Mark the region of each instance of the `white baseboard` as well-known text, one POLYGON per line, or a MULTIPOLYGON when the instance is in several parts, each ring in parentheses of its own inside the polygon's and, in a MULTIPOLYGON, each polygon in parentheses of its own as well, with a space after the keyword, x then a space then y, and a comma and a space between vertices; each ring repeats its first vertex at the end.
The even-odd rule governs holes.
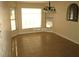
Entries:
MULTIPOLYGON (((79 45, 79 42, 76 41, 71 39, 72 39, 65 36, 56 32, 53 32, 54 33, 62 37, 67 39, 79 45)), ((20 33, 15 33, 12 35, 12 37, 19 35, 19 34, 25 34, 25 33, 35 33, 35 32, 42 32, 42 31, 34 31, 34 32, 20 32, 20 33)), ((45 32, 49 32, 49 31, 45 31, 45 32)), ((44 32, 44 31, 43 31, 44 32)), ((51 31, 52 32, 52 31, 51 31)))
POLYGON ((56 32, 53 32, 58 35, 71 41, 74 43, 78 44, 79 46, 79 42, 76 41, 71 39, 72 38, 69 38, 63 35, 56 32))

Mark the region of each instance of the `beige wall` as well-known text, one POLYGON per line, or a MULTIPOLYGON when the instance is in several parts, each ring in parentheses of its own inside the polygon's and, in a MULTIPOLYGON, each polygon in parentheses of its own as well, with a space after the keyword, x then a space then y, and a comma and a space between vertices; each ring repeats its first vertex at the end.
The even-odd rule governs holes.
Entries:
POLYGON ((67 7, 72 3, 77 3, 79 7, 79 2, 69 2, 63 1, 65 2, 53 2, 53 6, 54 5, 56 9, 56 13, 54 19, 54 26, 53 31, 57 34, 70 40, 74 42, 79 44, 79 20, 78 18, 78 22, 67 21, 66 16, 67 11, 67 7))
MULTIPOLYGON (((24 29, 23 31, 22 27, 22 23, 21 12, 21 8, 41 8, 42 9, 43 8, 45 4, 43 3, 30 3, 24 2, 26 3, 22 2, 18 2, 14 3, 15 2, 10 2, 10 7, 15 7, 16 9, 16 22, 17 30, 12 32, 12 37, 17 35, 20 34, 29 33, 38 32, 45 31, 43 30, 45 27, 45 21, 44 16, 42 16, 42 23, 41 28, 37 28, 29 29, 24 29)), ((42 15, 44 15, 46 14, 42 13, 42 15)))
MULTIPOLYGON (((66 16, 67 11, 67 7, 72 3, 77 3, 79 6, 79 2, 71 2, 67 1, 69 2, 66 1, 62 2, 64 1, 54 2, 56 1, 52 2, 51 1, 51 5, 55 7, 56 9, 56 15, 55 13, 53 20, 52 18, 53 22, 53 27, 52 31, 57 34, 70 40, 74 42, 79 44, 79 35, 78 37, 79 33, 79 22, 77 22, 67 21, 66 16)), ((40 32, 40 29, 39 31, 34 29, 22 30, 21 27, 22 29, 21 24, 21 12, 20 14, 21 10, 20 10, 23 6, 23 8, 27 7, 30 8, 28 7, 35 8, 44 8, 46 6, 47 2, 45 3, 33 3, 21 2, 23 3, 19 2, 17 4, 16 2, 16 7, 17 11, 16 14, 17 18, 16 19, 17 27, 17 31, 15 31, 11 34, 13 35, 17 35, 17 32, 19 34, 33 32, 40 32)), ((42 17, 42 26, 41 31, 46 31, 42 29, 46 28, 45 27, 45 15, 43 12, 42 17)))
POLYGON ((22 25, 21 10, 21 8, 41 8, 41 10, 44 6, 44 4, 42 3, 27 3, 29 2, 24 3, 18 2, 17 5, 17 11, 18 9, 17 13, 18 17, 17 19, 19 23, 19 27, 18 25, 19 29, 19 34, 27 33, 38 32, 42 31, 42 30, 45 26, 45 20, 43 16, 44 14, 42 12, 42 18, 41 19, 42 23, 41 28, 28 29, 23 30, 21 25, 22 25))
POLYGON ((0 56, 11 56, 11 41, 10 32, 11 34, 10 30, 10 26, 9 15, 9 11, 7 7, 5 6, 7 6, 6 2, 0 2, 0 32, 1 30, 0 35, 0 56))
MULTIPOLYGON (((45 31, 41 29, 45 28, 45 21, 44 17, 45 17, 43 13, 42 16, 43 14, 42 19, 42 28, 40 28, 41 30, 32 29, 24 30, 21 29, 21 19, 20 8, 22 7, 26 7, 39 8, 43 8, 45 5, 45 3, 40 3, 42 4, 38 3, 40 4, 36 3, 38 4, 33 3, 29 4, 30 3, 20 3, 20 2, 16 4, 14 3, 12 4, 11 2, 11 6, 10 4, 8 8, 7 5, 8 7, 7 3, 3 2, 0 2, 0 31, 1 29, 0 36, 0 56, 11 56, 11 38, 10 34, 12 33, 13 36, 24 33, 35 32, 45 31), (16 12, 17 10, 16 15, 16 21, 17 25, 16 23, 17 27, 17 30, 13 32, 10 31, 10 27, 9 12, 9 7, 14 7, 15 5, 16 9, 16 12)), ((53 25, 54 23, 53 28, 53 32, 57 34, 70 40, 78 44, 79 44, 79 21, 77 22, 67 21, 66 17, 67 7, 70 6, 68 5, 75 2, 66 2, 65 1, 63 2, 52 2, 52 6, 55 6, 56 10, 56 14, 54 15, 54 19, 52 19, 53 21, 53 25)), ((74 3, 77 3, 79 6, 79 2, 76 2, 74 3)))

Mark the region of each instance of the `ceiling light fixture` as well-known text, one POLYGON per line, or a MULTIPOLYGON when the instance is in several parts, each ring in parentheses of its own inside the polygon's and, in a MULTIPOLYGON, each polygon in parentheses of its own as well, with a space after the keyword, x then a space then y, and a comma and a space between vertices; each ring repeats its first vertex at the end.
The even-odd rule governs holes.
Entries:
POLYGON ((48 13, 52 12, 53 13, 57 12, 56 11, 55 7, 51 7, 50 0, 49 2, 49 6, 48 6, 43 9, 44 11, 44 12, 48 13))

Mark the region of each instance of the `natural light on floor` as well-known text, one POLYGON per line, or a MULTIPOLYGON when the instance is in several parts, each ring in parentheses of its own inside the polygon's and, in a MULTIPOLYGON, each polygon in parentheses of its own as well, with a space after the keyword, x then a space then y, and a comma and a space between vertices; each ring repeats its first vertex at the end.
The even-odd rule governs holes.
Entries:
POLYGON ((33 8, 23 8, 21 9, 22 19, 22 29, 35 28, 40 28, 41 26, 41 9, 33 8))

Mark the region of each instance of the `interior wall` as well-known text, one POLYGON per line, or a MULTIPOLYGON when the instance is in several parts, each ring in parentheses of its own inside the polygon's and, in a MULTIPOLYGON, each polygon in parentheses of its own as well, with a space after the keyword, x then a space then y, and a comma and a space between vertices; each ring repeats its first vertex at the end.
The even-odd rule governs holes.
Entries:
MULTIPOLYGON (((67 7, 72 3, 77 3, 79 6, 79 2, 78 1, 74 2, 76 1, 57 1, 55 2, 54 0, 52 3, 51 1, 51 6, 54 6, 56 9, 56 14, 54 14, 54 18, 52 19, 53 21, 53 29, 52 27, 53 30, 52 31, 58 35, 59 35, 72 41, 78 44, 79 44, 79 35, 78 37, 79 33, 79 21, 77 22, 67 21, 66 16, 67 11, 67 7)), ((21 2, 17 2, 16 5, 16 24, 17 22, 16 27, 17 25, 17 30, 15 31, 13 31, 12 36, 14 36, 19 34, 30 33, 30 32, 33 33, 34 32, 38 32, 47 30, 45 27, 45 22, 46 22, 45 18, 45 14, 43 12, 42 17, 42 28, 38 30, 34 29, 32 29, 22 30, 22 28, 21 24, 22 26, 21 21, 21 10, 19 9, 24 8, 30 8, 28 7, 35 8, 43 8, 48 5, 46 1, 46 3, 33 3, 21 2)))
MULTIPOLYGON (((19 16, 18 18, 19 20, 18 21, 19 21, 19 24, 20 26, 19 26, 19 34, 24 34, 24 33, 33 33, 33 32, 40 32, 45 30, 42 29, 45 28, 45 20, 43 16, 44 14, 42 13, 42 18, 41 18, 41 22, 42 24, 41 24, 41 28, 24 29, 23 31, 21 24, 22 25, 22 18, 21 18, 21 13, 20 12, 21 12, 21 8, 41 8, 42 9, 44 7, 44 4, 43 3, 28 3, 27 1, 26 3, 21 3, 21 2, 19 2, 17 4, 18 11, 17 11, 19 16), (18 11, 19 11, 19 12, 18 11), (19 20, 20 20, 20 21, 19 20)), ((44 12, 42 11, 42 12, 44 12)))
POLYGON ((11 33, 10 29, 10 25, 9 14, 9 9, 5 6, 7 6, 6 2, 0 2, 0 32, 1 30, 0 35, 0 54, 1 58, 3 56, 11 56, 11 40, 10 33, 11 33))
POLYGON ((44 8, 44 3, 28 3, 28 2, 26 2, 24 3, 24 2, 9 2, 9 7, 14 7, 14 6, 16 7, 16 27, 17 27, 17 30, 12 32, 12 37, 13 37, 19 34, 24 34, 24 33, 34 33, 34 32, 40 32, 45 30, 45 19, 44 18, 46 17, 42 15, 46 15, 44 13, 42 13, 41 23, 42 22, 41 28, 22 29, 22 18, 21 18, 21 8, 41 8, 41 9, 44 8), (16 5, 16 6, 15 5, 16 5))
POLYGON ((67 8, 71 3, 77 3, 79 7, 79 2, 77 0, 76 2, 74 1, 75 2, 69 1, 71 2, 67 1, 62 1, 64 2, 60 1, 62 2, 54 2, 53 1, 52 6, 55 6, 56 10, 56 12, 55 16, 53 20, 54 20, 54 25, 53 32, 59 35, 72 41, 78 44, 79 44, 79 19, 78 17, 78 22, 69 21, 68 22, 66 18, 67 8))
MULTIPOLYGON (((53 1, 52 6, 55 6, 56 10, 56 13, 53 20, 54 25, 53 28, 53 32, 57 34, 70 40, 74 42, 79 44, 79 20, 78 18, 78 22, 67 21, 66 17, 67 7, 72 3, 77 3, 79 7, 79 2, 69 2, 65 1, 67 2, 63 1, 65 2, 54 2, 53 1)), ((11 56, 11 40, 10 33, 11 35, 10 26, 9 11, 9 7, 8 9, 6 2, 0 2, 0 31, 1 29, 0 36, 0 56, 11 56)), ((17 18, 15 19, 17 19, 16 24, 17 22, 17 31, 13 32, 13 34, 16 34, 20 32, 20 35, 22 33, 35 32, 39 32, 39 30, 31 29, 20 31, 22 30, 21 27, 21 16, 17 16, 22 14, 18 14, 20 13, 20 8, 23 7, 28 7, 26 6, 33 7, 42 8, 46 5, 40 4, 33 4, 35 3, 28 5, 30 4, 19 3, 16 5, 17 9, 17 13, 16 14, 17 18)), ((43 16, 42 19, 43 23, 42 21, 43 27, 42 28, 46 27, 45 26, 45 22, 44 17, 46 16, 43 16)))
MULTIPOLYGON (((17 2, 15 1, 8 1, 7 4, 9 6, 6 6, 10 9, 11 8, 15 8, 16 11, 15 12, 16 16, 15 14, 16 27, 16 30, 12 31, 11 32, 11 37, 13 37, 17 35, 18 35, 19 31, 19 25, 20 27, 19 22, 17 19, 19 15, 19 14, 16 13, 19 12, 17 6, 17 2)), ((11 25, 9 26, 11 27, 11 25)), ((11 30, 11 28, 9 29, 11 30)), ((10 11, 9 10, 9 12, 10 12, 10 11)), ((11 20, 10 19, 10 21, 11 21, 11 20)), ((10 22, 10 24, 11 24, 11 23, 10 22)))

